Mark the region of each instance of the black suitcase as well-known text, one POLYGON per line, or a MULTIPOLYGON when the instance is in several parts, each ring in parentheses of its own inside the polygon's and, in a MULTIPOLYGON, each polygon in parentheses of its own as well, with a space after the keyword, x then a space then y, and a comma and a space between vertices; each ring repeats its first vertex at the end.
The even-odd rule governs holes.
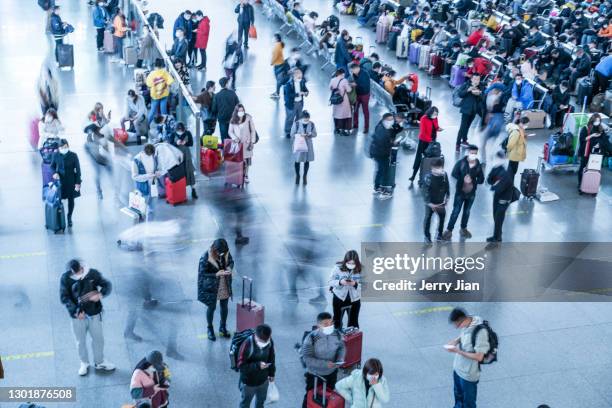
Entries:
POLYGON ((536 196, 539 179, 539 174, 536 170, 532 169, 525 169, 521 175, 520 190, 522 195, 528 198, 532 198, 536 196))
POLYGON ((66 67, 70 68, 74 68, 74 48, 72 44, 57 44, 57 56, 59 67, 62 68, 66 67))
POLYGON ((400 32, 396 31, 392 31, 390 32, 389 32, 387 44, 387 48, 392 51, 396 51, 398 39, 400 32))
POLYGON ((397 159, 399 147, 397 146, 393 146, 391 152, 389 159, 389 167, 387 173, 387 179, 383 188, 392 193, 396 185, 395 181, 396 175, 397 159))
POLYGON ((590 104, 593 97, 593 89, 592 82, 590 77, 582 77, 577 82, 577 102, 580 107, 585 103, 585 97, 586 99, 586 105, 590 104))
POLYGON ((66 225, 66 221, 64 208, 63 203, 59 202, 60 203, 53 204, 45 203, 45 223, 46 229, 52 230, 56 233, 60 232, 64 232, 66 225))

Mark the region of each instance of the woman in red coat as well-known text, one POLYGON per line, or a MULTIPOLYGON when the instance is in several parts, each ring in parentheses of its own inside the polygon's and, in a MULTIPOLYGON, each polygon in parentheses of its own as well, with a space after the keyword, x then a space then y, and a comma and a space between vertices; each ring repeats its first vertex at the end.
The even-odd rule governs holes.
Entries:
POLYGON ((201 59, 201 63, 196 68, 200 70, 206 69, 206 61, 207 63, 206 50, 207 46, 209 37, 210 25, 210 21, 208 17, 204 16, 202 12, 198 11, 197 15, 200 20, 198 24, 196 35, 195 48, 200 50, 201 59))
POLYGON ((413 173, 410 179, 411 182, 413 182, 420 168, 422 157, 423 154, 431 142, 436 141, 437 135, 438 132, 442 131, 438 124, 438 107, 431 106, 420 119, 419 141, 413 167, 413 173))

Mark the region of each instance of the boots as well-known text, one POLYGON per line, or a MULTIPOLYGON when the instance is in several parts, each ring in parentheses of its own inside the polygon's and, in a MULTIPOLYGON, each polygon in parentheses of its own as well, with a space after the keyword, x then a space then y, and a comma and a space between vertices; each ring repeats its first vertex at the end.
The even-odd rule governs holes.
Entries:
POLYGON ((192 199, 198 199, 198 196, 196 191, 194 187, 192 187, 191 191, 191 195, 192 199))
POLYGON ((216 337, 215 335, 214 328, 211 326, 209 326, 207 331, 208 339, 212 341, 216 341, 216 337))
POLYGON ((219 333, 220 337, 226 338, 230 338, 231 336, 231 335, 227 330, 225 326, 221 326, 219 330, 219 333))
POLYGON ((300 179, 300 175, 298 174, 296 174, 295 183, 297 185, 299 185, 300 179))
POLYGON ((307 184, 307 176, 308 175, 304 174, 303 179, 303 185, 306 186, 307 184))

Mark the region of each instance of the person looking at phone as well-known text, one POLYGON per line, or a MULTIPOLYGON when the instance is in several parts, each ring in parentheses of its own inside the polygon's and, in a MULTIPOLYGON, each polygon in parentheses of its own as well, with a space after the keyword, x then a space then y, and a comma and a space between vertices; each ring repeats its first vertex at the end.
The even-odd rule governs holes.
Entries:
POLYGON ((317 328, 309 333, 304 339, 301 349, 301 356, 306 368, 305 378, 306 382, 306 391, 302 406, 303 408, 307 408, 307 398, 308 392, 314 388, 314 381, 316 376, 324 379, 329 389, 334 389, 337 379, 338 369, 343 363, 346 353, 346 349, 340 333, 334 328, 332 315, 326 312, 322 312, 317 317, 317 328))
POLYGON ((360 300, 361 296, 361 264, 359 258, 358 252, 354 250, 349 250, 345 255, 343 260, 337 263, 329 279, 330 290, 333 295, 333 317, 334 327, 339 330, 342 328, 342 323, 343 313, 348 307, 348 327, 359 327, 358 318, 361 304, 360 300))
POLYGON ((240 376, 239 387, 241 391, 241 395, 240 408, 250 408, 254 396, 256 400, 255 408, 263 408, 266 399, 269 383, 274 381, 275 371, 275 354, 274 345, 271 338, 272 331, 269 325, 263 324, 256 327, 255 332, 252 336, 243 342, 239 350, 237 366, 240 372, 240 376))
POLYGON ((581 186, 583 173, 588 163, 590 154, 598 150, 604 154, 612 150, 607 137, 600 137, 606 134, 602 122, 600 114, 594 113, 589 119, 588 124, 579 131, 579 141, 577 155, 580 161, 580 166, 578 172, 578 191, 581 192, 580 187, 581 186))
POLYGON ((439 158, 434 160, 432 164, 431 173, 425 177, 423 187, 424 199, 426 207, 424 222, 424 227, 425 243, 432 243, 430 229, 432 216, 435 212, 438 216, 439 220, 436 239, 438 241, 444 241, 443 231, 446 213, 446 207, 450 194, 448 177, 444 169, 444 164, 443 159, 439 158))

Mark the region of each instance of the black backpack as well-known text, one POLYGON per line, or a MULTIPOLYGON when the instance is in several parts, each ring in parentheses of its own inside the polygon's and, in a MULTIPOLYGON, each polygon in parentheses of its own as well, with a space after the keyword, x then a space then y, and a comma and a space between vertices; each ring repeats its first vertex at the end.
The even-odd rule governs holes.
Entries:
POLYGON ((485 320, 480 324, 476 326, 472 332, 471 343, 474 348, 476 344, 476 338, 480 330, 486 330, 487 332, 490 348, 485 354, 483 360, 478 364, 491 364, 497 361, 497 355, 499 343, 498 336, 493 330, 490 326, 488 321, 485 320))
POLYGON ((424 153, 425 157, 431 158, 440 157, 441 155, 441 147, 439 142, 434 141, 429 144, 424 153))
POLYGON ((334 15, 330 15, 327 19, 326 21, 330 30, 332 30, 336 28, 339 28, 339 18, 334 15))
MULTIPOLYGON (((234 333, 231 342, 229 351, 230 365, 231 369, 235 371, 239 371, 237 364, 239 352, 242 345, 245 341, 252 341, 248 339, 250 339, 255 333, 254 329, 248 329, 243 331, 234 333)), ((252 347, 251 352, 252 354, 252 347)))
POLYGON ((344 99, 344 95, 340 93, 339 88, 340 84, 342 81, 341 79, 336 87, 332 89, 329 101, 331 105, 339 105, 343 103, 344 99))

